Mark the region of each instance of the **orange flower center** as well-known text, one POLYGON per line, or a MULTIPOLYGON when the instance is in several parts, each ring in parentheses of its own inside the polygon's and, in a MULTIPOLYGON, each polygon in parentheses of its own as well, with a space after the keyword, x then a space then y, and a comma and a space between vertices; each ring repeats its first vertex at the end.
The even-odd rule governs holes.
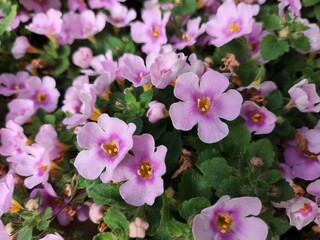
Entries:
POLYGON ((145 162, 143 162, 139 169, 138 168, 137 174, 142 177, 145 178, 151 178, 152 176, 153 168, 151 164, 147 161, 145 162))
POLYGON ((154 38, 158 38, 160 34, 160 28, 158 27, 153 27, 152 30, 152 35, 154 38))
POLYGON ((208 97, 204 97, 202 98, 198 98, 197 101, 197 106, 200 111, 200 112, 205 113, 206 113, 210 110, 211 104, 211 99, 208 97))
POLYGON ((239 24, 238 24, 234 22, 233 22, 229 28, 228 31, 228 33, 232 33, 231 34, 239 32, 240 28, 239 24))
POLYGON ((47 98, 46 95, 42 93, 38 93, 36 96, 36 100, 41 103, 47 102, 46 101, 47 98))
POLYGON ((219 214, 216 219, 216 225, 220 230, 221 233, 226 233, 230 228, 233 222, 232 219, 229 215, 225 214, 219 214))
POLYGON ((189 41, 190 39, 190 35, 187 33, 186 33, 182 35, 182 39, 185 41, 189 41))
POLYGON ((253 115, 252 113, 250 117, 251 119, 254 123, 261 123, 263 119, 262 115, 258 113, 254 113, 253 115))
POLYGON ((111 141, 106 144, 104 144, 102 143, 100 147, 106 154, 112 157, 117 155, 118 151, 119 150, 117 145, 115 141, 113 140, 111 141))

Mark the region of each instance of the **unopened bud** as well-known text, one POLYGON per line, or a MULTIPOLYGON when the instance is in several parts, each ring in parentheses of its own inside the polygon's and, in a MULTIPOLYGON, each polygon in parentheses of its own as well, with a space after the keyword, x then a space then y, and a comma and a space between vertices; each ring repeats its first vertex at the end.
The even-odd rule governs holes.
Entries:
POLYGON ((25 208, 29 211, 34 211, 38 209, 39 209, 39 202, 38 200, 40 199, 31 199, 26 203, 25 208))
POLYGON ((269 192, 268 191, 269 196, 274 197, 279 197, 281 194, 281 189, 278 187, 274 185, 270 187, 269 192))
POLYGON ((250 160, 250 165, 255 168, 258 168, 262 166, 263 164, 263 160, 261 158, 255 157, 250 160))

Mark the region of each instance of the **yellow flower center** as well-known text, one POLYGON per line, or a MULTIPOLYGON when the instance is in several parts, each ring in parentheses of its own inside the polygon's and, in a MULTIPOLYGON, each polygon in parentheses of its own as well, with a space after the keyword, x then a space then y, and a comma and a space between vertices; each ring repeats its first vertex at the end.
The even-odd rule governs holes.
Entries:
POLYGON ((304 203, 302 207, 299 209, 307 213, 311 211, 312 210, 310 206, 308 205, 310 204, 304 203))
POLYGON ((237 33, 240 29, 240 28, 239 24, 238 24, 234 22, 233 22, 229 28, 228 31, 228 33, 232 33, 230 34, 237 33))
POLYGON ((46 101, 47 98, 46 95, 42 93, 38 93, 36 96, 36 100, 41 103, 47 102, 46 101))
POLYGON ((152 35, 154 38, 158 38, 160 34, 160 28, 158 27, 153 27, 152 30, 152 35))
POLYGON ((100 147, 105 153, 112 157, 117 155, 118 151, 119 150, 117 145, 115 141, 113 140, 111 141, 106 144, 104 144, 102 143, 100 147))
POLYGON ((23 208, 17 201, 13 199, 9 210, 11 214, 12 213, 15 213, 23 209, 23 208))
POLYGON ((144 178, 148 178, 152 177, 153 168, 151 164, 147 161, 145 162, 143 162, 139 169, 138 168, 137 174, 142 177, 144 178))
POLYGON ((189 41, 190 39, 190 35, 187 33, 186 33, 182 35, 182 39, 185 41, 189 41))
POLYGON ((261 123, 263 119, 262 115, 258 113, 254 113, 253 115, 252 113, 250 117, 251 119, 254 123, 261 123))
POLYGON ((198 98, 197 101, 197 106, 200 111, 200 112, 205 113, 206 113, 210 110, 211 104, 211 99, 208 97, 204 97, 202 98, 198 98))
POLYGON ((233 222, 232 219, 229 215, 225 214, 219 214, 216 219, 216 225, 220 230, 221 233, 226 233, 230 228, 233 222))

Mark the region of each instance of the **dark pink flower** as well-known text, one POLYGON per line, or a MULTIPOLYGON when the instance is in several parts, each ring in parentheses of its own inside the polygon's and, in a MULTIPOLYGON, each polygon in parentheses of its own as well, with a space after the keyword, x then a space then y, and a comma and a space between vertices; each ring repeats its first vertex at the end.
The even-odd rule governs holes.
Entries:
POLYGON ((19 0, 19 1, 26 9, 30 11, 41 12, 45 12, 50 9, 60 9, 61 5, 61 4, 60 0, 19 0))

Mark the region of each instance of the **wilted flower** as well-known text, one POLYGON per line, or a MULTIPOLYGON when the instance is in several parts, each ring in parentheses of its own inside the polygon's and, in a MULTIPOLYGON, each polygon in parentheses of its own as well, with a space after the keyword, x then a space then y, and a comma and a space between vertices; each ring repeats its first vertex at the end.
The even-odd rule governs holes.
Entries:
POLYGON ((262 106, 263 107, 261 107, 254 103, 250 101, 245 101, 242 106, 240 115, 246 120, 245 124, 250 132, 257 135, 258 134, 265 134, 270 133, 274 129, 276 120, 276 116, 266 108, 262 106))
POLYGON ((135 206, 141 206, 145 204, 153 205, 156 197, 160 196, 164 190, 162 175, 164 175, 166 171, 165 159, 167 148, 162 145, 157 147, 155 152, 155 142, 153 138, 150 134, 143 134, 142 136, 133 136, 133 146, 131 150, 134 155, 128 154, 126 156, 120 163, 114 171, 113 180, 117 182, 121 181, 125 181, 120 188, 120 196, 129 204, 135 206))
POLYGON ((227 239, 250 240, 266 240, 268 233, 268 228, 265 222, 256 217, 248 217, 249 214, 255 216, 260 213, 262 206, 261 201, 256 197, 243 197, 231 199, 229 196, 222 196, 213 206, 203 209, 200 214, 196 215, 193 221, 193 225, 192 229, 194 240, 207 240, 216 239, 223 240, 227 239))
POLYGON ((318 94, 317 93, 315 84, 309 84, 307 79, 303 79, 298 83, 291 87, 288 91, 289 94, 291 98, 291 100, 289 104, 290 105, 299 109, 299 111, 304 112, 319 112, 320 110, 320 98, 318 94))
POLYGON ((133 141, 132 136, 136 128, 135 124, 129 123, 128 125, 120 119, 111 117, 107 114, 102 114, 98 119, 97 123, 91 122, 84 125, 84 127, 79 130, 77 136, 77 141, 80 147, 86 148, 86 150, 81 151, 77 156, 74 164, 81 176, 88 179, 95 179, 101 175, 101 180, 104 182, 108 182, 113 179, 113 172, 116 167, 132 147, 133 141), (104 171, 105 167, 107 171, 104 171))
POLYGON ((143 48, 142 46, 142 51, 146 53, 159 53, 161 46, 167 43, 166 29, 165 28, 170 16, 169 12, 165 13, 162 20, 161 14, 161 10, 156 8, 152 9, 147 9, 142 12, 142 18, 143 22, 137 21, 131 24, 131 36, 134 42, 139 43, 144 43, 143 48))
POLYGON ((219 119, 222 118, 231 121, 240 115, 241 104, 243 100, 240 94, 234 90, 230 90, 225 93, 223 93, 229 85, 228 78, 217 72, 209 69, 202 77, 200 81, 196 74, 191 72, 182 74, 178 77, 174 91, 174 95, 184 102, 173 103, 169 110, 170 115, 173 125, 177 129, 187 131, 192 129, 192 127, 198 123, 198 136, 203 142, 210 143, 216 142, 227 136, 229 131, 228 126, 219 119))
POLYGON ((220 47, 231 40, 250 33, 252 31, 253 19, 253 13, 252 8, 250 5, 243 3, 237 5, 232 1, 225 2, 218 8, 217 13, 207 24, 206 32, 212 37, 211 44, 215 45, 216 47, 220 47))
POLYGON ((136 218, 135 218, 134 222, 131 222, 129 226, 129 237, 132 238, 145 238, 145 233, 148 228, 149 228, 149 224, 140 218, 138 217, 136 218))

